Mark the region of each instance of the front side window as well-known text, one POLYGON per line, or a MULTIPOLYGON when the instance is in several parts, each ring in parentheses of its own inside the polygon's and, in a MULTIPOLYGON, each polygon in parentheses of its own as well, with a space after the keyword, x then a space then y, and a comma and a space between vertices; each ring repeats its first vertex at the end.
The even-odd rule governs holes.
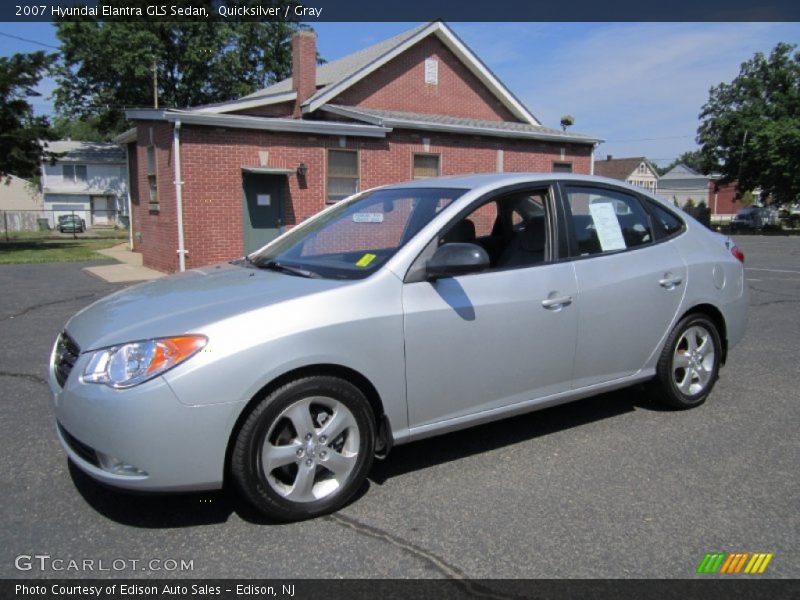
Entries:
POLYGON ((637 199, 633 196, 612 190, 576 187, 567 187, 567 194, 577 251, 580 257, 624 250, 652 243, 653 235, 648 215, 637 199))
POLYGON ((495 270, 528 267, 543 263, 550 259, 549 194, 547 190, 536 190, 509 194, 489 201, 476 208, 466 216, 456 221, 444 230, 439 239, 439 245, 456 242, 477 244, 487 251, 490 259, 490 270, 495 270))
POLYGON ((347 150, 328 150, 327 176, 327 203, 335 203, 358 192, 359 186, 358 152, 347 150))
POLYGON ((387 261, 443 209, 464 193, 465 189, 433 188, 395 188, 375 191, 338 204, 335 208, 298 226, 280 240, 251 255, 250 260, 256 267, 271 268, 287 267, 302 270, 306 276, 345 279, 362 279, 374 272, 387 261))

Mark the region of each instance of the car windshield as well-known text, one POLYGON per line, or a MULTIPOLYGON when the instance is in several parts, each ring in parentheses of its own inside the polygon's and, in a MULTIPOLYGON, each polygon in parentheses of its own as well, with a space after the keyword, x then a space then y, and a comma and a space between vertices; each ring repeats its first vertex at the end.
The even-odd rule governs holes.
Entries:
POLYGON ((444 208, 465 193, 466 189, 436 188, 413 188, 381 189, 343 201, 330 211, 297 227, 280 240, 250 255, 248 259, 254 266, 279 270, 302 276, 344 279, 363 279, 377 270, 444 208))

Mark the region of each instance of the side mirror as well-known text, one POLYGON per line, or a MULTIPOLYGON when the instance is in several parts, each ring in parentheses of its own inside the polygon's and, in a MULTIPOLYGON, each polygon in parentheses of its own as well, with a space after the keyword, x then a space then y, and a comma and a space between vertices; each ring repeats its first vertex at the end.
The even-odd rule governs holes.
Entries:
POLYGON ((430 280, 445 277, 477 272, 484 270, 490 266, 490 259, 486 251, 478 245, 469 243, 447 243, 438 248, 426 265, 426 278, 430 280))

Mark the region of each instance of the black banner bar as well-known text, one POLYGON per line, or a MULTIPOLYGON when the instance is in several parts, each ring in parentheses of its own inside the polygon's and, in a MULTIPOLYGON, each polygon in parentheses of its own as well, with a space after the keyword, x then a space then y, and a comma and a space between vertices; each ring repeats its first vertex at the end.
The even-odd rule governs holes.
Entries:
POLYGON ((210 20, 334 22, 387 22, 444 20, 454 22, 577 22, 613 22, 652 21, 671 22, 726 21, 800 21, 800 3, 795 0, 704 0, 671 0, 667 2, 643 2, 639 0, 622 0, 603 2, 592 0, 576 0, 566 3, 549 0, 499 0, 468 2, 461 0, 293 0, 289 3, 272 0, 112 0, 7 0, 0 4, 0 21, 55 21, 63 18, 138 21, 158 20, 163 21, 210 20))
POLYGON ((5 580, 0 583, 0 595, 4 600, 34 598, 41 600, 137 599, 160 600, 200 598, 226 600, 260 599, 297 600, 380 600, 434 598, 443 600, 469 598, 492 600, 559 600, 563 599, 620 600, 654 598, 661 600, 682 600, 716 598, 736 600, 777 600, 800 597, 800 583, 796 580, 774 580, 733 576, 729 578, 702 578, 687 580, 366 580, 136 580, 77 579, 73 580, 5 580))

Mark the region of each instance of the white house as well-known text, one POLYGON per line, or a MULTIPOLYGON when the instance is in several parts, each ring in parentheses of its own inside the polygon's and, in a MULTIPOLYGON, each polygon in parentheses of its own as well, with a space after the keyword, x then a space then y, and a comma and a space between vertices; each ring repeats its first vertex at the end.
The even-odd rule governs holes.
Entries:
POLYGON ((77 141, 55 141, 46 143, 48 151, 59 154, 54 161, 43 161, 41 182, 45 209, 52 226, 56 226, 59 215, 73 213, 84 219, 87 226, 115 226, 121 216, 127 215, 127 204, 128 184, 125 152, 119 145, 112 143, 77 141))
POLYGON ((605 160, 599 160, 594 163, 594 174, 624 181, 628 183, 645 189, 653 193, 657 192, 660 185, 658 175, 648 159, 644 157, 614 158, 609 154, 605 160))

